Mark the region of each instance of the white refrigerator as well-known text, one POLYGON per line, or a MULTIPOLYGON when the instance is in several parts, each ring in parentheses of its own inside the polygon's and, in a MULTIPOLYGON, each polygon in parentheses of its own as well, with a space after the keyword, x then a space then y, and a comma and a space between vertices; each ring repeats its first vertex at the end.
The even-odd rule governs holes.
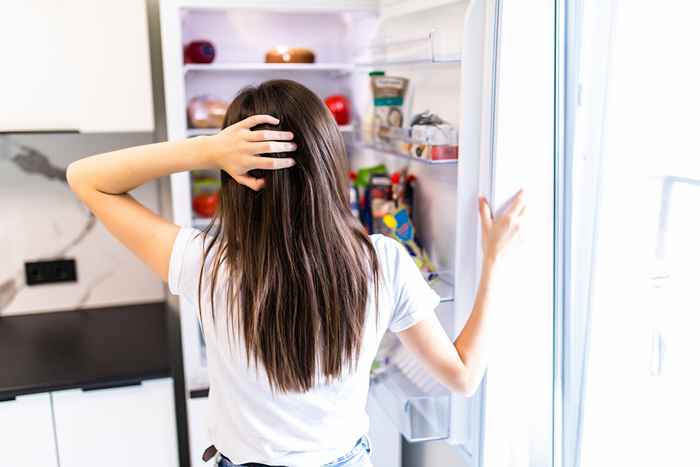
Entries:
MULTIPOLYGON (((322 98, 335 94, 347 95, 352 105, 351 123, 342 127, 352 168, 383 162, 391 171, 407 166, 416 177, 414 222, 422 243, 443 274, 435 286, 442 299, 436 313, 450 336, 455 337, 468 318, 479 277, 480 252, 477 197, 481 192, 499 206, 521 185, 527 189, 536 233, 524 236, 529 246, 514 253, 516 266, 504 274, 504 289, 515 290, 496 302, 504 331, 495 334, 491 351, 494 362, 480 391, 471 399, 453 395, 427 375, 417 362, 398 349, 391 371, 372 381, 368 406, 375 467, 453 465, 440 454, 446 450, 463 465, 548 465, 552 458, 535 434, 551 429, 551 339, 551 309, 544 303, 551 292, 551 264, 545 252, 552 205, 551 172, 553 136, 553 69, 543 68, 553 37, 553 2, 522 2, 490 0, 362 0, 310 1, 161 0, 160 7, 168 138, 175 140, 216 130, 188 129, 187 104, 194 96, 208 95, 229 101, 244 86, 276 78, 294 79, 308 86, 322 98), (407 108, 410 115, 429 109, 459 129, 459 159, 441 163, 409 158, 376 147, 361 138, 363 117, 371 103, 368 73, 375 70, 410 79, 407 108), (316 62, 309 64, 264 64, 265 51, 279 44, 313 49, 316 62), (213 42, 217 54, 210 64, 183 64, 183 46, 196 39, 213 42), (402 441, 422 444, 412 459, 401 459, 402 441), (532 88, 523 93, 520 79, 532 88), (528 14, 541 20, 531 22, 528 14)), ((192 465, 201 465, 201 452, 208 445, 206 431, 206 357, 193 306, 182 300, 180 310, 192 465)), ((184 226, 205 224, 192 210, 192 173, 181 173, 170 176, 175 222, 184 226)))

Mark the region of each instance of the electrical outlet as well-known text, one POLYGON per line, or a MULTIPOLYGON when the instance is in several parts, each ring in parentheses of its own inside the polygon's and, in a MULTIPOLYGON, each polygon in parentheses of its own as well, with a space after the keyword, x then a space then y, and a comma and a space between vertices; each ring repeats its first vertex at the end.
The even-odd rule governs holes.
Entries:
POLYGON ((76 264, 74 259, 62 259, 58 260, 31 262, 26 262, 25 266, 26 284, 30 286, 55 283, 68 282, 77 282, 77 275, 76 264))

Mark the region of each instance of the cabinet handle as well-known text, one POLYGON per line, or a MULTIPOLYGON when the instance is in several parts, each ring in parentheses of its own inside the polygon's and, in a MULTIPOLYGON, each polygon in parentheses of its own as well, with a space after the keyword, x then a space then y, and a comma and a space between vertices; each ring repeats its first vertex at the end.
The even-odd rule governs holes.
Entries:
POLYGON ((55 129, 37 130, 25 129, 26 130, 19 129, 16 130, 0 130, 0 135, 20 135, 27 134, 25 135, 44 134, 80 134, 80 129, 55 129))
POLYGON ((190 393, 190 397, 191 399, 200 398, 207 398, 209 395, 209 388, 204 389, 191 390, 190 393))
POLYGON ((139 386, 143 383, 139 380, 139 381, 116 382, 104 383, 98 383, 83 387, 80 389, 84 392, 88 392, 98 390, 120 388, 136 386, 139 386))

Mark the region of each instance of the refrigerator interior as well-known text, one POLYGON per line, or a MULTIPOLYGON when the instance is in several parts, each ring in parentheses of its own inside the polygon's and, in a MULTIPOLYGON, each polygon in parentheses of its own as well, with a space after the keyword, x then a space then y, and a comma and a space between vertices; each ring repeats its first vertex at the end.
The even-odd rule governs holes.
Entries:
MULTIPOLYGON (((403 11, 382 6, 385 2, 357 2, 357 6, 305 6, 300 2, 288 2, 276 7, 242 2, 189 2, 161 0, 161 14, 168 135, 170 140, 213 132, 217 129, 188 128, 187 104, 194 96, 209 95, 229 102, 242 87, 279 77, 299 81, 324 98, 335 93, 349 97, 352 111, 351 124, 340 127, 347 144, 350 166, 354 169, 383 162, 390 172, 406 167, 416 176, 414 218, 417 235, 440 272, 433 285, 442 298, 436 313, 449 335, 454 337, 468 315, 476 279, 476 191, 485 187, 481 135, 483 117, 482 96, 488 14, 482 1, 437 1, 403 11), (437 163, 393 154, 363 137, 362 119, 372 102, 368 72, 381 69, 388 76, 400 76, 410 79, 406 112, 409 116, 429 109, 460 130, 459 160, 437 163), (280 44, 313 49, 316 59, 314 64, 263 64, 266 50, 280 44), (216 58, 212 64, 183 64, 183 45, 202 38, 216 44, 216 58), (463 286, 454 291, 455 275, 463 286)), ((378 417, 388 422, 410 442, 445 440, 458 446, 467 460, 476 459, 480 436, 481 393, 469 400, 451 394, 431 377, 396 342, 389 332, 383 345, 387 364, 372 378, 370 412, 373 424, 378 417)), ((196 319, 195 305, 181 301, 182 338, 187 393, 194 394, 208 388, 205 347, 196 319)), ((174 217, 179 225, 200 227, 209 223, 192 212, 193 177, 216 175, 182 173, 171 176, 174 217)), ((397 446, 390 434, 386 443, 397 446)), ((189 417, 203 412, 192 409, 189 417)), ((193 399, 188 406, 202 405, 193 399)), ((201 421, 190 421, 190 425, 201 425, 201 421)))

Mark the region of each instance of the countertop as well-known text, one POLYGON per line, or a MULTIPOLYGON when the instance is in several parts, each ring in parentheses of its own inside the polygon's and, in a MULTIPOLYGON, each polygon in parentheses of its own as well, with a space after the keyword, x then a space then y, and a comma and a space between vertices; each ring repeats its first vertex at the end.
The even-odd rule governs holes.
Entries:
POLYGON ((143 380, 168 376, 172 374, 170 357, 168 349, 168 312, 165 302, 16 316, 0 316, 0 400, 11 399, 18 395, 74 388, 93 389, 136 383, 143 380))

